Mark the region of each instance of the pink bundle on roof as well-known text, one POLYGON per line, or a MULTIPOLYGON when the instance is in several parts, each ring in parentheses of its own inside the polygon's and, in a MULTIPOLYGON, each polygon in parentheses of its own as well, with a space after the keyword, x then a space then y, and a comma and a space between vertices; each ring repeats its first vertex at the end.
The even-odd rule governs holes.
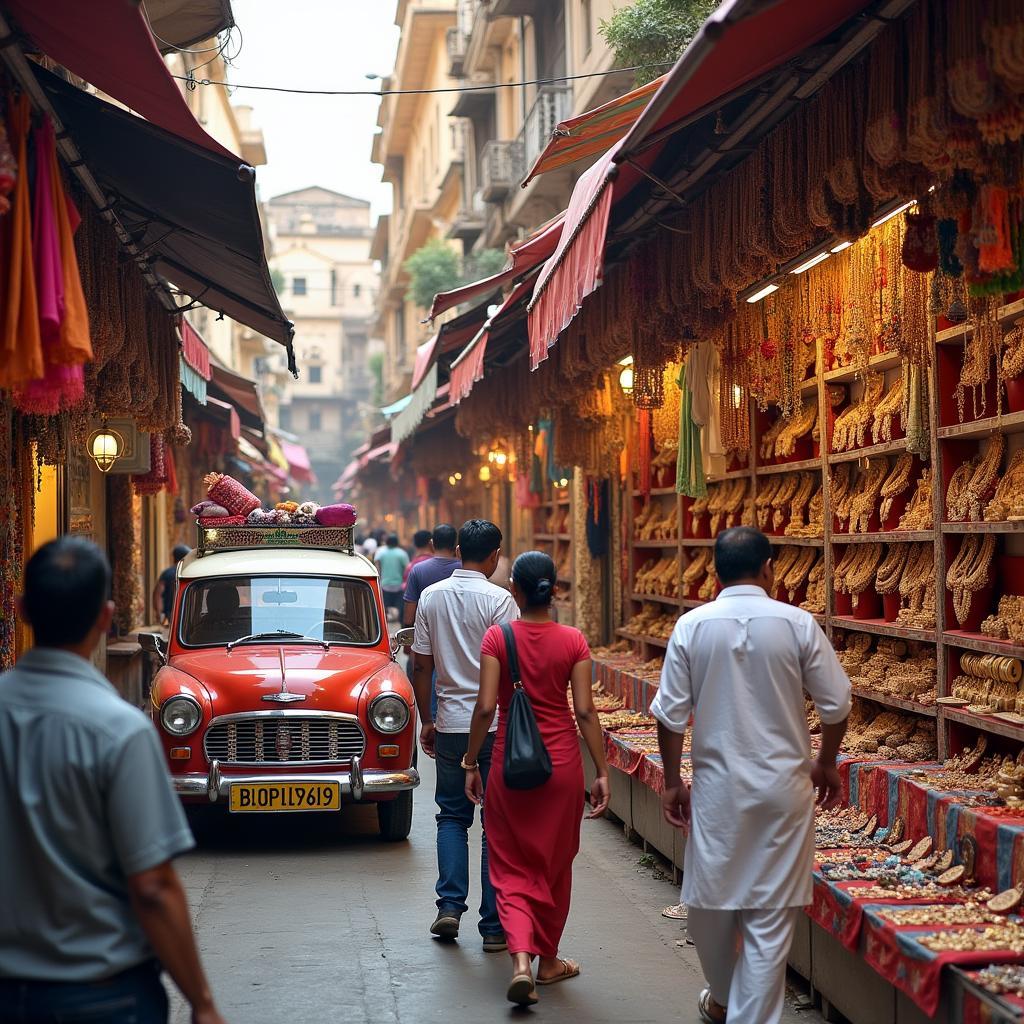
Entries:
POLYGON ((261 506, 260 499, 232 477, 211 472, 204 477, 204 482, 207 486, 209 498, 227 509, 232 516, 246 516, 255 509, 261 506))
POLYGON ((348 504, 334 504, 321 507, 315 513, 316 520, 320 525, 332 527, 351 526, 355 524, 357 517, 356 509, 348 504))

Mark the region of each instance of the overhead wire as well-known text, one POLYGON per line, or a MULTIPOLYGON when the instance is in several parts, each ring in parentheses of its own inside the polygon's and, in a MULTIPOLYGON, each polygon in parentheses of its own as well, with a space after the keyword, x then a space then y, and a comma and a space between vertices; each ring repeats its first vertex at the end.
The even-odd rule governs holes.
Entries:
POLYGON ((234 90, 243 89, 305 95, 340 96, 361 96, 380 97, 394 95, 421 95, 445 93, 466 93, 525 87, 532 85, 543 85, 580 80, 651 69, 671 67, 674 62, 659 62, 590 73, 520 81, 456 87, 444 87, 413 89, 349 90, 329 90, 237 83, 195 78, 191 76, 175 75, 171 77, 190 83, 190 88, 198 85, 209 86, 219 86, 234 90))

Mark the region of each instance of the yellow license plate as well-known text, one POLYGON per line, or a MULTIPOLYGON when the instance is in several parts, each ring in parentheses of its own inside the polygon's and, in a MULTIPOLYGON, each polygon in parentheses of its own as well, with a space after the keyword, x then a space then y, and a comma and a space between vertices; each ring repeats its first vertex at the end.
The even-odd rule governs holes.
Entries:
POLYGON ((229 811, 234 812, 286 812, 309 811, 338 811, 341 806, 340 784, 336 782, 312 783, 282 783, 233 784, 230 789, 229 811))

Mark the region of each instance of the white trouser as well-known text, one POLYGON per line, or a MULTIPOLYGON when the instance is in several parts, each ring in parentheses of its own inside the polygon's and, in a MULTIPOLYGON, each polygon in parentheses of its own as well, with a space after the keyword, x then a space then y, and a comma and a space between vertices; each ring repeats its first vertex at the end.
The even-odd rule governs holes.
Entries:
POLYGON ((689 906, 688 911, 688 931, 694 943, 714 1001, 727 1009, 729 1021, 738 1024, 777 1024, 781 1019, 785 989, 785 968, 800 908, 729 910, 710 910, 689 906))

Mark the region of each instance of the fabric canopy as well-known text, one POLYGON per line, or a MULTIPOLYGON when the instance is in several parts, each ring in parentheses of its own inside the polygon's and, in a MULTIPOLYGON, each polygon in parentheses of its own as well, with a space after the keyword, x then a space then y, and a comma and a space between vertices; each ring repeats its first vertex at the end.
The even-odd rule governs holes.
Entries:
POLYGON ((436 362, 425 374, 422 381, 410 394, 410 401, 406 407, 394 417, 391 426, 393 443, 399 444, 413 434, 431 407, 436 397, 438 386, 438 368, 436 362))
POLYGON ((726 0, 710 17, 661 84, 630 131, 581 176, 573 190, 558 246, 543 268, 530 306, 529 323, 531 367, 535 370, 557 338, 578 313, 585 298, 601 285, 608 223, 612 205, 628 194, 643 178, 642 171, 630 163, 650 164, 664 147, 668 134, 699 113, 709 113, 722 98, 753 82, 826 37, 868 5, 862 0, 782 0, 766 5, 760 0, 726 0))
POLYGON ((229 0, 145 0, 142 6, 159 49, 164 53, 193 46, 202 41, 211 39, 235 24, 229 0))
POLYGON ((211 396, 229 404, 237 410, 240 418, 247 426, 251 426, 258 430, 263 430, 264 422, 264 414, 256 383, 217 364, 212 364, 211 369, 211 379, 209 385, 209 392, 211 396))
POLYGON ((291 476, 297 481, 312 484, 317 484, 317 478, 312 469, 309 457, 305 447, 300 444, 281 439, 281 448, 288 463, 291 476))
POLYGON ((288 347, 290 368, 294 369, 291 341, 292 327, 283 312, 270 279, 255 194, 255 181, 249 172, 240 175, 238 160, 210 153, 62 81, 58 76, 37 68, 37 76, 65 129, 70 133, 94 177, 116 207, 118 217, 147 254, 154 269, 203 304, 225 314, 288 347))
POLYGON ((411 385, 412 390, 415 390, 422 381, 428 371, 435 361, 435 352, 437 348, 439 339, 439 333, 435 333, 428 341, 417 346, 411 385))
POLYGON ((358 458, 353 458, 345 467, 339 477, 332 486, 332 491, 336 497, 339 497, 344 490, 353 482, 358 474, 360 466, 358 458))
POLYGON ((208 412, 213 414, 214 418, 228 427, 231 437, 237 441, 241 435, 241 427, 239 413, 232 404, 213 397, 208 397, 206 408, 208 412))
POLYGON ((187 364, 207 382, 211 376, 211 366, 209 349, 206 343, 187 319, 182 317, 180 324, 180 330, 182 346, 182 356, 187 364))
MULTIPOLYGON (((38 48, 50 58, 154 124, 179 137, 233 162, 237 168, 240 159, 215 141, 199 124, 188 107, 180 90, 163 61, 140 4, 126 0, 4 0, 4 8, 38 48)), ((129 150, 117 150, 116 156, 126 156, 129 150)))
POLYGON ((470 299, 499 289, 548 259, 555 250, 562 232, 563 217, 558 216, 530 238, 511 248, 509 256, 509 265, 499 273, 448 292, 436 295, 430 311, 430 319, 470 299))
POLYGON ((522 183, 524 188, 537 176, 575 162, 581 159, 603 153, 626 134, 647 105, 651 97, 661 86, 663 78, 659 78, 600 106, 575 117, 561 122, 553 129, 551 139, 538 157, 522 183))

